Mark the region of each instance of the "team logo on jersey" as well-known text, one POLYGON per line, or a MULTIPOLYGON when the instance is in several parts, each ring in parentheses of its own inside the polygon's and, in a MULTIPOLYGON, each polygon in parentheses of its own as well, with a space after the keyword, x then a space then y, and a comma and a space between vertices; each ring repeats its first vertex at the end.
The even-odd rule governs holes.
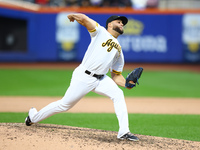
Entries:
POLYGON ((106 50, 109 52, 113 49, 113 47, 117 49, 120 55, 121 51, 121 46, 117 43, 112 40, 114 39, 108 39, 106 42, 102 43, 103 48, 104 47, 106 46, 110 47, 106 50))

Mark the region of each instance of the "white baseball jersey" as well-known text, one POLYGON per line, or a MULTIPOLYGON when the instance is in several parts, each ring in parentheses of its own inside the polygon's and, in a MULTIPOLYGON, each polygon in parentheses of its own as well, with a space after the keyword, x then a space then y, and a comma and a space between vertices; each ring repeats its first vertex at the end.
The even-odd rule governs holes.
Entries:
POLYGON ((34 109, 30 109, 29 113, 30 119, 32 123, 36 123, 41 121, 55 114, 60 112, 67 111, 71 108, 84 96, 89 92, 92 91, 99 94, 109 97, 113 101, 114 105, 115 112, 118 119, 119 125, 119 131, 117 136, 118 138, 125 134, 129 132, 128 114, 124 97, 123 92, 112 79, 105 74, 111 69, 111 72, 118 74, 122 72, 124 64, 124 59, 122 51, 117 39, 110 34, 105 28, 97 24, 96 28, 92 31, 90 31, 91 38, 91 42, 88 48, 81 64, 74 70, 71 81, 70 85, 67 90, 63 98, 62 99, 51 103, 43 108, 38 112, 34 109), (93 73, 101 75, 104 74, 104 77, 100 80, 92 76, 85 73, 85 69, 93 73))
POLYGON ((88 70, 96 74, 106 74, 111 68, 111 72, 113 72, 117 74, 119 74, 122 72, 124 64, 124 57, 122 52, 121 47, 117 39, 110 34, 105 28, 101 26, 97 23, 95 30, 89 31, 91 38, 91 42, 86 52, 82 62, 81 64, 88 70))

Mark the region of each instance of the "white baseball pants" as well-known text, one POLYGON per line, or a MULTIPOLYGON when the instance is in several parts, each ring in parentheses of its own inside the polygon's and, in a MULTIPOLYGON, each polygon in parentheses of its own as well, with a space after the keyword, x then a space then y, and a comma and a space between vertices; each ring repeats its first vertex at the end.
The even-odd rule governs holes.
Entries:
POLYGON ((116 137, 120 137, 128 132, 129 132, 128 114, 126 105, 123 92, 111 78, 106 75, 102 78, 104 79, 99 80, 85 73, 85 68, 81 65, 74 70, 71 81, 70 85, 62 99, 51 103, 43 108, 31 117, 31 122, 36 123, 41 121, 55 114, 66 111, 73 107, 82 97, 91 91, 93 91, 101 95, 107 96, 108 97, 113 101, 114 105, 115 112, 118 119, 119 125, 119 129, 118 136, 116 137))

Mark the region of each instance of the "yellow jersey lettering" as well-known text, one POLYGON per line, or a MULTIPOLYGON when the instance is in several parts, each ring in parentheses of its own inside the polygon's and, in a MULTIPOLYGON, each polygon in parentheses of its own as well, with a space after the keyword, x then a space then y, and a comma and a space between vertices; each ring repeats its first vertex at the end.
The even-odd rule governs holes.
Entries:
POLYGON ((118 44, 114 42, 112 42, 113 40, 112 39, 108 39, 106 42, 102 43, 103 48, 104 47, 106 46, 110 47, 106 50, 109 52, 113 49, 113 47, 118 50, 119 54, 121 53, 121 46, 118 44))
POLYGON ((105 47, 106 45, 109 46, 111 41, 113 40, 111 39, 107 40, 106 42, 102 43, 102 46, 105 47))

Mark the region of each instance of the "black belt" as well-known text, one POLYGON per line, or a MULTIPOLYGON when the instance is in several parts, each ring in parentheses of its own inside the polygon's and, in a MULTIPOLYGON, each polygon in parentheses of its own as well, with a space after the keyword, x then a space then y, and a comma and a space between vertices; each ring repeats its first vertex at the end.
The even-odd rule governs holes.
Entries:
MULTIPOLYGON (((102 79, 104 76, 105 75, 101 75, 93 74, 93 78, 94 77, 98 79, 102 79)), ((91 72, 87 70, 84 72, 89 75, 91 74, 91 72)))

